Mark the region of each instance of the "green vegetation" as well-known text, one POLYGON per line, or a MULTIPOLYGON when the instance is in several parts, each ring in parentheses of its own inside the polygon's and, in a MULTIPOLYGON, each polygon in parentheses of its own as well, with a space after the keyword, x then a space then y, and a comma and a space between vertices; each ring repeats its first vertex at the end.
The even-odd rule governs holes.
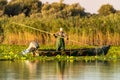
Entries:
POLYGON ((102 6, 101 7, 98 12, 99 12, 100 15, 104 15, 104 16, 108 15, 112 13, 115 13, 116 11, 113 7, 112 5, 108 4, 102 6))
MULTIPOLYGON (((40 44, 48 45, 55 44, 55 40, 54 36, 31 29, 24 26, 19 25, 20 24, 22 24, 33 27, 40 30, 43 30, 50 33, 54 33, 58 31, 60 27, 63 27, 65 31, 69 36, 69 39, 72 40, 76 41, 77 42, 66 41, 67 46, 68 45, 72 44, 85 45, 109 45, 107 44, 114 45, 120 45, 120 27, 119 29, 120 21, 120 14, 111 14, 107 16, 92 16, 89 18, 81 18, 77 16, 73 17, 69 17, 65 19, 61 18, 40 18, 42 19, 35 17, 25 17, 22 13, 21 15, 8 18, 9 17, 0 18, 0 21, 1 29, 3 29, 4 39, 3 43, 10 44, 23 44, 25 45, 29 43, 30 41, 35 39, 39 41, 40 44), (12 23, 14 22, 19 24, 17 26, 17 24, 12 23)), ((2 35, 2 32, 1 33, 2 35)))
POLYGON ((39 43, 45 45, 54 45, 55 43, 55 39, 52 35, 32 29, 29 28, 18 24, 23 24, 27 26, 28 26, 41 30, 51 33, 55 33, 60 29, 58 28, 63 27, 65 31, 69 36, 70 41, 66 41, 66 44, 69 45, 95 45, 120 45, 120 27, 119 29, 120 21, 120 13, 119 11, 114 9, 113 6, 108 4, 102 5, 98 11, 98 14, 91 14, 87 12, 85 12, 83 7, 82 7, 77 3, 69 5, 70 4, 64 4, 63 1, 59 0, 61 1, 57 3, 50 3, 52 4, 47 3, 43 4, 41 1, 37 0, 12 0, 11 2, 7 3, 6 0, 1 0, 0 3, 0 9, 1 13, 0 22, 0 43, 7 44, 13 44, 24 45, 28 44, 31 40, 38 40, 39 43), (16 24, 13 23, 18 23, 16 24))
MULTIPOLYGON (((0 60, 13 60, 11 61, 18 60, 35 60, 48 61, 52 60, 65 61, 71 62, 76 61, 84 61, 86 62, 99 60, 97 61, 116 61, 120 59, 120 47, 111 47, 111 48, 106 56, 101 56, 103 55, 99 56, 81 56, 77 57, 71 56, 63 56, 59 55, 52 57, 42 56, 38 56, 34 57, 33 58, 32 53, 27 54, 29 55, 23 56, 21 54, 21 50, 22 52, 25 48, 26 50, 26 46, 12 45, 1 45, 0 48, 0 60)), ((41 49, 45 47, 44 46, 42 47, 41 45, 41 49)), ((47 47, 50 48, 54 48, 52 47, 47 47)), ((69 46, 66 47, 69 48, 69 46)), ((71 47, 74 48, 76 47, 71 47)))
MULTIPOLYGON (((18 54, 20 52, 26 47, 24 46, 19 46, 22 45, 28 45, 30 41, 35 40, 36 40, 40 43, 41 48, 47 48, 51 46, 55 46, 55 41, 56 39, 52 35, 39 31, 26 27, 24 26, 29 26, 39 30, 41 30, 45 31, 49 33, 55 33, 60 29, 58 28, 63 27, 65 32, 67 33, 69 37, 69 38, 68 42, 67 40, 65 41, 67 46, 69 46, 66 48, 73 48, 79 46, 95 46, 108 45, 119 46, 120 44, 120 10, 118 10, 114 9, 112 5, 108 4, 101 5, 100 9, 98 10, 98 14, 92 14, 88 12, 85 12, 85 10, 79 3, 71 4, 71 5, 63 3, 63 0, 59 0, 61 1, 57 3, 55 2, 50 4, 48 3, 43 4, 41 1, 37 0, 12 0, 12 1, 8 3, 7 0, 0 0, 0 44, 7 44, 7 48, 6 45, 0 45, 0 56, 2 60, 2 58, 11 59, 24 59, 33 58, 31 57, 19 57, 18 54), (11 45, 20 45, 18 46, 13 46, 11 45), (20 24, 24 24, 25 25, 20 25, 20 24)), ((75 58, 73 57, 61 56, 59 55, 54 58, 50 58, 52 59, 56 59, 56 57, 60 57, 60 59, 66 59, 71 60, 71 58, 77 60, 81 59, 85 60, 100 59, 106 60, 111 59, 119 59, 120 54, 119 53, 119 47, 112 47, 108 55, 104 57, 79 57, 75 58)), ((44 58, 42 56, 37 58, 43 59, 49 57, 44 57, 44 58)))

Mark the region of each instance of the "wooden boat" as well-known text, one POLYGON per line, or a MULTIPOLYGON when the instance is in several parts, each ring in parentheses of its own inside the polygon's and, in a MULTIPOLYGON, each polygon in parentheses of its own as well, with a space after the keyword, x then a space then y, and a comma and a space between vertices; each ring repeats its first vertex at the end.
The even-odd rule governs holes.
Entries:
POLYGON ((106 55, 107 54, 109 49, 110 49, 110 45, 106 45, 108 46, 104 46, 97 48, 86 48, 74 49, 70 49, 62 51, 57 51, 53 49, 43 49, 39 50, 39 56, 55 56, 59 54, 59 55, 63 55, 74 56, 94 56, 98 55, 98 56, 102 55, 106 55))

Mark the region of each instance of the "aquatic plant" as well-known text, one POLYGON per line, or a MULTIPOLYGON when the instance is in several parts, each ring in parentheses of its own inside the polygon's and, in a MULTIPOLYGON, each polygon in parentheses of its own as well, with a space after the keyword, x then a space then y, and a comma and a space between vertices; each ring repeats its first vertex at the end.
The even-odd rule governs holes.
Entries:
MULTIPOLYGON (((48 61, 52 60, 65 61, 70 62, 77 61, 81 61, 90 62, 98 60, 99 61, 116 61, 120 59, 120 49, 119 49, 120 47, 114 47, 116 46, 111 47, 107 55, 105 57, 104 55, 98 56, 77 56, 79 57, 75 56, 77 57, 71 56, 61 55, 57 55, 52 57, 44 56, 37 56, 33 57, 32 54, 33 53, 30 53, 26 55, 22 56, 24 55, 21 55, 21 50, 22 52, 25 48, 26 50, 26 46, 14 45, 1 45, 0 48, 0 60, 14 60, 12 61, 17 60, 33 60, 48 61)), ((50 48, 49 46, 48 49, 50 48)))

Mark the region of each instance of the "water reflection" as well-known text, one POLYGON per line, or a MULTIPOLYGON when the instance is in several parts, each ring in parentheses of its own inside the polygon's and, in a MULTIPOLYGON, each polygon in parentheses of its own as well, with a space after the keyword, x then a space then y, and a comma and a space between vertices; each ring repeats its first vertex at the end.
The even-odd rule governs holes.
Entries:
POLYGON ((64 78, 65 66, 65 61, 60 61, 56 64, 58 64, 58 70, 57 68, 58 72, 58 78, 59 80, 63 80, 64 78))
POLYGON ((28 71, 27 71, 29 75, 27 76, 30 77, 29 80, 33 80, 33 76, 37 75, 39 73, 37 72, 40 68, 39 65, 40 67, 39 62, 38 60, 32 61, 27 60, 26 62, 25 60, 25 64, 26 68, 28 71))
POLYGON ((25 61, 17 61, 13 62, 9 61, 0 61, 0 80, 94 80, 119 80, 120 76, 120 63, 119 61, 114 63, 115 62, 97 62, 99 61, 93 62, 87 62, 89 63, 81 62, 73 62, 73 63, 62 61, 54 61, 42 62, 37 60, 33 61, 29 61, 27 60, 25 61))

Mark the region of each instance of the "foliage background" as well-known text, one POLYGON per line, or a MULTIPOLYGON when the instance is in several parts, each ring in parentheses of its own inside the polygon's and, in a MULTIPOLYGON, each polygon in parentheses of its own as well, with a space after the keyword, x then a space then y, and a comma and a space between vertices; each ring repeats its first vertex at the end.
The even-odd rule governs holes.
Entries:
POLYGON ((55 44, 55 40, 54 36, 31 29, 24 26, 20 26, 19 24, 22 24, 36 28, 40 30, 43 30, 50 33, 55 33, 60 30, 58 29, 61 27, 63 27, 65 32, 68 34, 69 38, 68 42, 66 39, 66 44, 69 45, 116 45, 120 45, 120 11, 115 9, 114 9, 112 5, 108 4, 101 5, 100 9, 98 10, 98 14, 93 14, 84 11, 84 8, 77 3, 69 5, 70 4, 65 4, 60 0, 60 2, 58 3, 54 3, 56 2, 50 4, 48 3, 43 4, 41 1, 37 0, 12 0, 12 1, 8 3, 7 0, 0 0, 0 43, 7 44, 15 44, 24 45, 28 44, 31 40, 37 40, 40 44, 47 45, 53 45, 55 44), (13 24, 13 23, 13 22, 18 24, 19 25, 13 24))

